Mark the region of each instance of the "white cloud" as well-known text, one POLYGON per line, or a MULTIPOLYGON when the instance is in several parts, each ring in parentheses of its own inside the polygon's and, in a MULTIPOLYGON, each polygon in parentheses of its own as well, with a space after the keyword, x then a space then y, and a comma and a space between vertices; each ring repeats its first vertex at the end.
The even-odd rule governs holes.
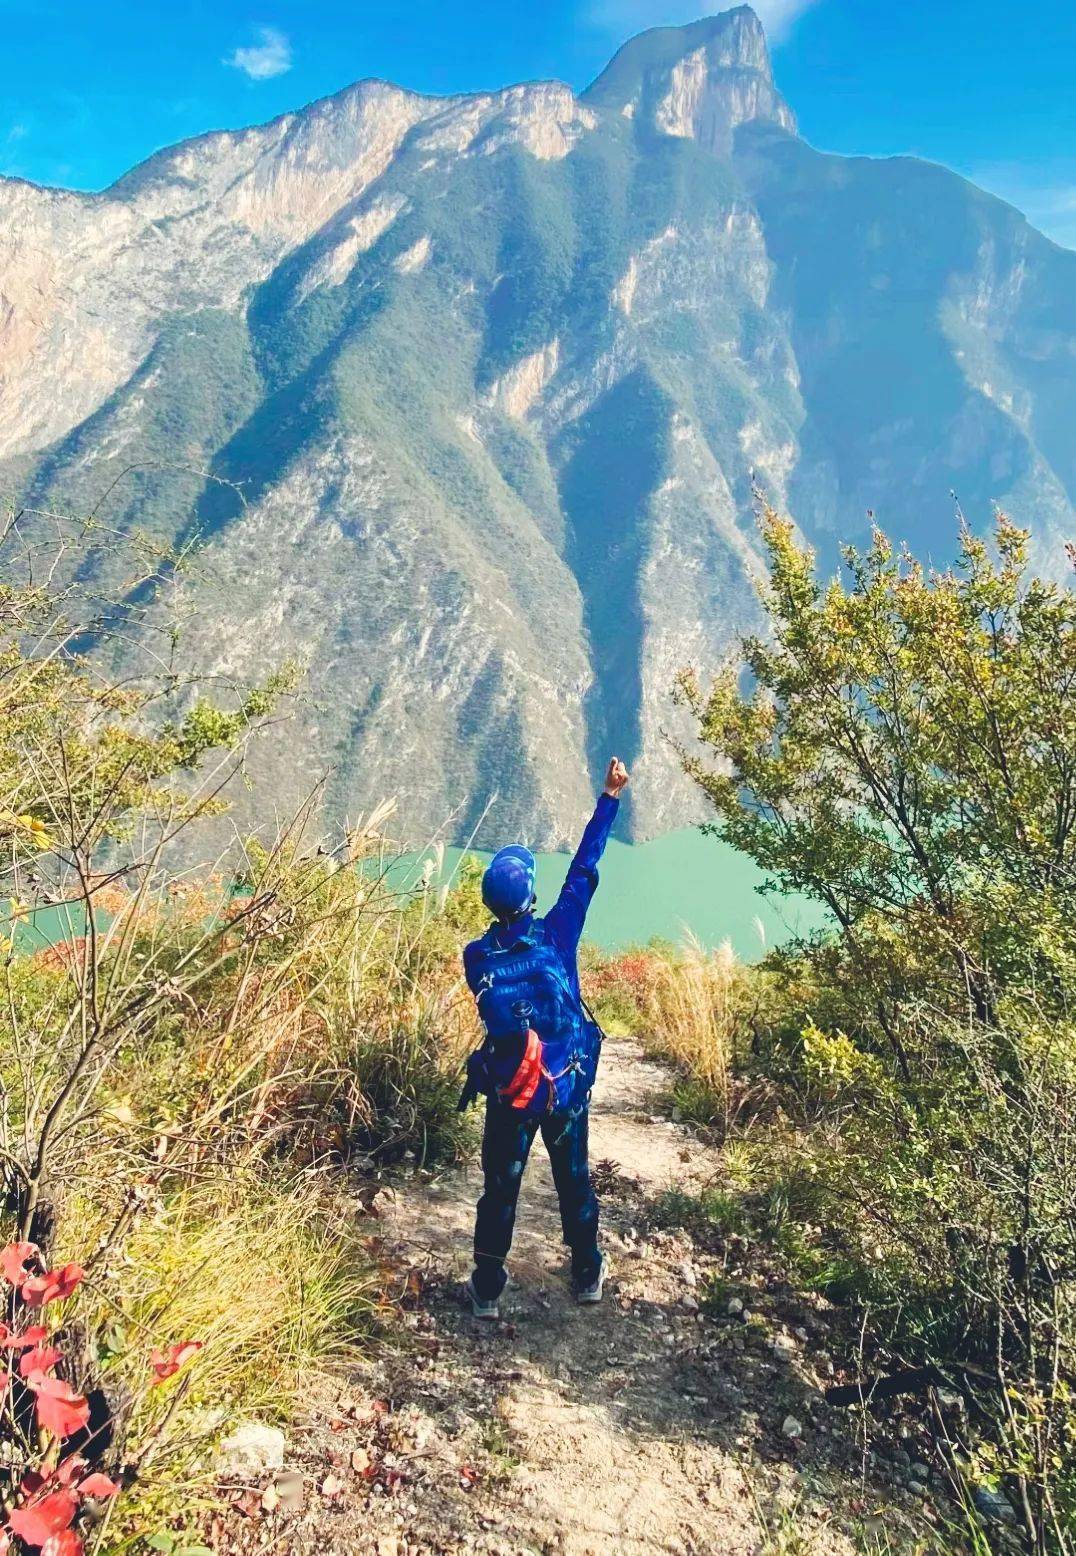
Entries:
MULTIPOLYGON (((733 8, 730 4, 717 3, 709 7, 697 0, 635 0, 592 0, 588 12, 590 21, 597 27, 622 39, 650 27, 685 24, 696 20, 709 9, 716 11, 733 8)), ((818 0, 752 0, 752 6, 765 28, 771 42, 779 41, 786 35, 798 17, 813 6, 818 0)))
POLYGON ((6 135, 6 139, 9 144, 15 143, 25 138, 29 133, 28 126, 23 123, 17 122, 11 125, 6 135))
POLYGON ((284 33, 275 27, 264 26, 257 29, 258 43, 238 48, 224 62, 242 71, 252 80, 264 80, 286 73, 292 67, 292 51, 290 41, 284 33))

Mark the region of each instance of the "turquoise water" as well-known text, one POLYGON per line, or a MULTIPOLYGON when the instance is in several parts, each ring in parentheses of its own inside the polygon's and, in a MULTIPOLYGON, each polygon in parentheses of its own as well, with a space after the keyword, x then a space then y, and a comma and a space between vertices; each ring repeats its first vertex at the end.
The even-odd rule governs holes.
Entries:
MULTIPOLYGON (((750 860, 719 840, 685 828, 637 846, 610 840, 600 868, 600 886, 587 920, 586 937, 610 952, 658 938, 676 943, 693 934, 708 949, 728 940, 741 959, 754 961, 775 945, 826 924, 822 909, 801 898, 759 892, 765 878, 750 860)), ((18 949, 28 952, 82 932, 82 917, 71 910, 42 909, 16 931, 18 949)), ((571 858, 566 852, 538 855, 538 894, 540 910, 554 902, 571 858)), ((462 849, 448 849, 442 874, 449 878, 463 856, 462 849)), ((419 876, 423 855, 408 859, 401 885, 419 876)))
MULTIPOLYGON (((759 892, 765 878, 753 863, 730 846, 695 829, 682 829, 637 846, 610 841, 600 868, 600 885, 587 921, 587 938, 612 951, 657 937, 678 943, 690 933, 710 949, 728 940, 741 959, 756 961, 769 948, 825 924, 824 911, 804 899, 759 892)), ((552 904, 564 878, 571 857, 564 852, 538 856, 538 908, 552 904)), ((448 850, 445 871, 452 869, 461 856, 460 850, 448 850)))

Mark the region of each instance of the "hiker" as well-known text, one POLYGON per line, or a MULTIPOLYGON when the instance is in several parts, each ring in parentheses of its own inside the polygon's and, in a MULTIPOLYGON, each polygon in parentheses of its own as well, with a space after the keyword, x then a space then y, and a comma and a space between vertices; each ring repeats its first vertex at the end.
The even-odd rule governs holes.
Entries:
POLYGON ((535 1135, 540 1127, 558 1193, 564 1241, 570 1247, 573 1287, 579 1303, 601 1302, 606 1263, 598 1247, 598 1205, 590 1180, 588 1157, 588 1108, 601 1045, 601 1032, 582 1003, 576 956, 588 908, 598 884, 597 869, 630 775, 615 756, 609 763, 603 789, 555 904, 543 917, 535 916, 535 857, 524 845, 511 845, 497 852, 483 875, 482 899, 496 918, 485 934, 464 948, 464 970, 486 1029, 486 1041, 468 1060, 468 1078, 460 1104, 463 1109, 479 1092, 487 1096, 482 1152, 484 1190, 477 1207, 474 1246, 475 1267, 465 1289, 476 1319, 498 1319, 522 1176, 535 1135))

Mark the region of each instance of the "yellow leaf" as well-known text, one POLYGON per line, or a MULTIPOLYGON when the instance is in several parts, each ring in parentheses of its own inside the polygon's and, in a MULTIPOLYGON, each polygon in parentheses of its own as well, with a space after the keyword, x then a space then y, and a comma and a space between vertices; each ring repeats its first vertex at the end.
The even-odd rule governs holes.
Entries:
POLYGON ((16 826, 29 833, 32 841, 40 850, 45 850, 51 847, 51 843, 45 823, 38 817, 27 814, 15 816, 16 826))

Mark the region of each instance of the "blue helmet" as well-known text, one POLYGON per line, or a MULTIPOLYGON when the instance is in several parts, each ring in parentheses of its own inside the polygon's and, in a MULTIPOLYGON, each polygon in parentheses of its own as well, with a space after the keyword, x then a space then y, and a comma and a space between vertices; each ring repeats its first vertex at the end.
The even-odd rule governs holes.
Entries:
POLYGON ((523 845, 513 844, 502 849, 494 856, 483 875, 482 886, 482 898, 489 910, 499 919, 509 918, 525 911, 530 907, 534 895, 536 863, 533 853, 523 845))

